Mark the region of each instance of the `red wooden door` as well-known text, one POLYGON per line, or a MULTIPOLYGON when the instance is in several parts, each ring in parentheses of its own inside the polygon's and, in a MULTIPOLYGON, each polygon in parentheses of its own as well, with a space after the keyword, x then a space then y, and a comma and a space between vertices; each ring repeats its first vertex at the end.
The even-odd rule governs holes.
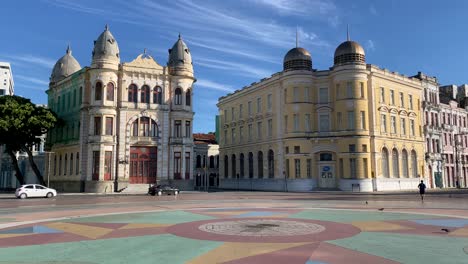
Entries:
POLYGON ((130 156, 130 172, 129 179, 131 184, 141 184, 156 183, 157 173, 157 147, 131 147, 130 156))

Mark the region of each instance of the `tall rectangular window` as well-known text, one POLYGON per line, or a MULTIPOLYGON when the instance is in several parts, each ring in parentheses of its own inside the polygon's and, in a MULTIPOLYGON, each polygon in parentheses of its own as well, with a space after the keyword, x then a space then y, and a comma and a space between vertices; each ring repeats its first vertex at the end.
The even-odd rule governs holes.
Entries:
POLYGON ((413 110, 413 96, 412 95, 408 95, 409 105, 409 109, 412 110, 413 110))
POLYGON ((235 120, 235 112, 234 107, 231 107, 231 121, 235 120))
POLYGON ((243 136, 244 131, 243 133, 244 128, 245 127, 241 126, 239 128, 239 142, 242 143, 244 139, 244 134, 243 136))
POLYGON ((243 118, 243 104, 240 104, 239 107, 239 119, 243 118))
POLYGON ((285 115, 284 120, 284 132, 287 133, 288 131, 288 117, 289 116, 285 115))
POLYGON ((190 152, 186 152, 185 155, 185 179, 190 179, 190 172, 191 170, 190 165, 191 161, 190 156, 191 153, 190 152))
POLYGON ((384 87, 380 87, 380 101, 381 103, 385 103, 385 91, 384 87))
POLYGON ((311 130, 311 125, 310 114, 305 114, 305 130, 306 132, 310 132, 311 130))
POLYGON ((268 111, 271 111, 272 109, 272 94, 268 94, 267 97, 267 107, 268 111))
POLYGON ((261 98, 257 98, 257 113, 261 113, 262 111, 262 109, 261 98))
POLYGON ((306 102, 310 102, 310 89, 309 87, 305 87, 304 90, 304 94, 305 100, 306 102))
POLYGON ((348 111, 347 113, 348 125, 348 129, 355 129, 355 116, 354 111, 348 111))
POLYGON ((319 117, 319 124, 320 132, 324 132, 329 131, 329 115, 327 114, 320 114, 319 117))
POLYGON ((268 119, 268 130, 267 134, 269 138, 270 137, 272 136, 272 119, 268 119))
POLYGON ((75 173, 77 175, 79 175, 79 153, 77 152, 76 154, 75 173))
POLYGON ((414 131, 415 129, 414 120, 411 119, 410 122, 410 134, 411 136, 415 136, 415 131, 414 131))
POLYGON ((248 115, 251 116, 252 114, 252 103, 250 100, 248 103, 248 115))
POLYGON ((364 83, 362 82, 360 82, 360 96, 361 98, 365 98, 364 83))
POLYGON ((368 160, 367 158, 363 158, 363 163, 364 177, 367 178, 368 178, 368 160))
POLYGON ((360 129, 361 129, 365 130, 366 128, 366 122, 365 115, 365 111, 360 111, 360 129))
POLYGON ((394 90, 390 90, 390 103, 391 105, 395 105, 394 90))
POLYGON ((235 128, 232 128, 231 131, 231 144, 235 144, 236 142, 236 137, 235 128))
POLYGON ((350 175, 352 179, 355 179, 357 175, 356 160, 356 158, 351 158, 349 159, 350 165, 350 175))
POLYGON ((191 137, 191 123, 190 121, 186 121, 185 124, 185 137, 191 137))
POLYGON ((306 168, 307 172, 306 170, 307 176, 307 178, 312 178, 311 169, 312 160, 311 159, 307 159, 306 164, 307 162, 307 170, 306 168))
POLYGON ((352 82, 347 82, 346 91, 347 98, 353 98, 353 91, 352 82))
POLYGON ((227 115, 227 111, 225 108, 224 110, 224 118, 226 120, 224 120, 226 124, 228 121, 227 115))
POLYGON ((113 117, 106 117, 105 134, 108 135, 113 135, 113 117))
POLYGON ((181 152, 174 152, 174 179, 181 179, 181 152))
POLYGON ((248 141, 252 141, 252 124, 249 124, 248 127, 248 141))
POLYGON ((404 96, 403 92, 401 92, 399 93, 400 101, 400 107, 402 107, 403 109, 404 105, 404 96))
POLYGON ((101 117, 94 117, 94 135, 101 135, 102 123, 101 124, 102 120, 101 117))
POLYGON ((98 180, 99 180, 100 161, 100 152, 98 151, 93 151, 93 158, 92 175, 92 179, 97 181, 98 180))
POLYGON ((181 122, 182 124, 181 120, 175 120, 174 123, 174 137, 178 138, 182 137, 182 133, 181 122))
POLYGON ((336 84, 336 89, 335 94, 336 92, 335 96, 337 100, 340 99, 341 99, 340 88, 340 84, 336 84))
POLYGON ((386 115, 385 114, 381 114, 381 132, 386 133, 387 131, 386 115))
POLYGON ((257 138, 260 139, 262 138, 262 122, 257 122, 257 138))
POLYGON ((337 125, 338 129, 342 129, 342 114, 343 113, 339 112, 337 114, 337 125))
POLYGON ((395 116, 391 116, 391 133, 395 134, 396 132, 396 118, 395 116))
POLYGON ((294 102, 298 102, 299 100, 299 89, 298 87, 294 87, 293 90, 293 98, 294 102))
POLYGON ((293 126, 294 124, 293 128, 294 132, 300 131, 299 130, 299 118, 298 114, 294 114, 293 117, 293 126))
POLYGON ((342 158, 340 158, 339 161, 339 172, 341 175, 342 178, 344 175, 344 163, 342 158))
POLYGON ((224 144, 227 145, 227 139, 228 135, 226 134, 228 134, 227 130, 224 130, 224 144))
POLYGON ((319 103, 327 103, 328 101, 328 89, 326 88, 319 88, 319 103))
POLYGON ((402 135, 406 135, 406 120, 405 118, 401 118, 400 122, 401 126, 401 133, 402 135))
POLYGON ((296 178, 300 178, 301 176, 300 160, 301 159, 294 159, 295 167, 295 176, 296 178))

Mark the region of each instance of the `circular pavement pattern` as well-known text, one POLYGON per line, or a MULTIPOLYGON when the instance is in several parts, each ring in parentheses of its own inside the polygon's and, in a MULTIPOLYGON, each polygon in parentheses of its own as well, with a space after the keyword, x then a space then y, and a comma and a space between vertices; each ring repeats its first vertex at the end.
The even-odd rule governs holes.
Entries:
POLYGON ((245 220, 241 220, 218 222, 213 222, 205 224, 199 226, 199 230, 206 232, 224 235, 245 236, 256 236, 260 237, 267 236, 288 236, 303 235, 319 233, 325 230, 324 226, 313 223, 272 219, 249 219, 245 220))
POLYGON ((178 224, 168 227, 166 231, 174 235, 181 237, 203 240, 230 242, 274 243, 316 242, 338 239, 354 236, 361 231, 353 225, 327 221, 290 218, 230 218, 228 219, 218 219, 198 221, 178 224))

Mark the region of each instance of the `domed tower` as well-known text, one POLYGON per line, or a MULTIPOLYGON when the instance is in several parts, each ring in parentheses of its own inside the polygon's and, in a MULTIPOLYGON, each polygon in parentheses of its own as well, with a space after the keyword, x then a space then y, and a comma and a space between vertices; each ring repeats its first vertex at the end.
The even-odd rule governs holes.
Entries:
POLYGON ((104 31, 98 38, 94 43, 94 48, 92 54, 92 61, 91 68, 103 68, 118 69, 118 65, 120 64, 120 57, 118 44, 109 29, 107 24, 104 31))
POLYGON ((284 58, 283 65, 283 67, 284 71, 297 70, 306 70, 311 71, 312 69, 312 59, 310 53, 305 49, 300 47, 296 47, 288 51, 284 58))
POLYGON ((175 75, 184 75, 193 77, 193 67, 191 55, 189 49, 179 34, 178 39, 171 49, 169 49, 168 67, 169 67, 170 74, 175 75))
POLYGON ((72 51, 70 47, 71 46, 67 46, 66 54, 57 61, 53 68, 50 79, 50 83, 53 84, 64 79, 74 73, 80 70, 81 68, 80 64, 79 63, 72 55, 72 51))
POLYGON ((350 40, 348 34, 347 40, 339 45, 336 49, 334 55, 334 65, 336 66, 350 63, 355 64, 366 64, 365 57, 365 52, 362 46, 358 43, 350 40))

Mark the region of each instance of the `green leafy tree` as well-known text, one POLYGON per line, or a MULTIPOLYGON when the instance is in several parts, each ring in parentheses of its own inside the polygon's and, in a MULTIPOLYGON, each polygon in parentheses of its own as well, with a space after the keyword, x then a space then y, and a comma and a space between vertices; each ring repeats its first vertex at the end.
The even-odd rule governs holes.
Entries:
POLYGON ((58 123, 58 119, 55 113, 44 107, 33 104, 29 99, 18 96, 2 96, 0 99, 0 144, 5 145, 6 153, 11 157, 13 165, 15 169, 17 179, 21 184, 25 184, 25 180, 19 168, 15 153, 18 151, 26 152, 28 156, 30 165, 41 184, 45 184, 44 180, 34 160, 30 147, 41 141, 40 136, 46 133, 58 123))

